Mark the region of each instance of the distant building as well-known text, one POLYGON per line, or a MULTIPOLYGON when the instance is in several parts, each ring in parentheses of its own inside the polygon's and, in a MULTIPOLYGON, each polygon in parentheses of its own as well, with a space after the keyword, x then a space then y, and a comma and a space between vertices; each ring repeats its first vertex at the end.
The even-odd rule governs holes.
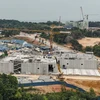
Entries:
POLYGON ((61 28, 65 28, 62 26, 54 26, 52 27, 51 25, 51 28, 56 28, 60 29, 61 28))
POLYGON ((86 21, 81 20, 79 21, 67 21, 65 25, 65 28, 69 29, 73 29, 71 28, 76 27, 80 29, 88 29, 88 22, 86 21))
POLYGON ((71 33, 71 31, 60 31, 60 33, 72 34, 71 33))

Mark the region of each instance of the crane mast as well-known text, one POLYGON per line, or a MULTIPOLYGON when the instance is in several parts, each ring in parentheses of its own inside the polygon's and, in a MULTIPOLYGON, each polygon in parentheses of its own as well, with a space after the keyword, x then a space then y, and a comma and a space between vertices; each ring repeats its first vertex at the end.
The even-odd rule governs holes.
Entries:
POLYGON ((59 16, 59 27, 61 23, 61 16, 59 16))
POLYGON ((54 26, 52 24, 50 34, 50 51, 52 54, 53 44, 53 30, 54 26))
POLYGON ((50 35, 50 52, 52 52, 53 46, 52 47, 53 41, 53 35, 51 30, 50 35))

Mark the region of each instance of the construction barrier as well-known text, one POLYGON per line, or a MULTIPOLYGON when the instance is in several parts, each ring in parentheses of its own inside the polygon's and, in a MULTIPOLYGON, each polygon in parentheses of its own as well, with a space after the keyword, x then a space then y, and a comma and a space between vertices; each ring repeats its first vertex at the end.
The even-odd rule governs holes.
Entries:
POLYGON ((66 83, 66 82, 59 81, 55 81, 53 82, 41 82, 29 83, 25 83, 17 85, 20 87, 24 87, 37 86, 41 86, 54 85, 63 85, 70 88, 80 90, 78 91, 85 92, 85 90, 83 90, 83 89, 71 84, 66 83))

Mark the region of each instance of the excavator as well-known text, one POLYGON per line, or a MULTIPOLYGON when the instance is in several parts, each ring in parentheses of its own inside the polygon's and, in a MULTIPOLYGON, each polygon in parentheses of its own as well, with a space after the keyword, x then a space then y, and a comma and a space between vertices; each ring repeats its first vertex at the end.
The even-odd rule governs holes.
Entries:
POLYGON ((57 58, 55 56, 57 66, 58 68, 59 74, 57 75, 57 79, 61 80, 59 81, 64 81, 65 77, 64 79, 63 74, 61 71, 60 65, 60 61, 57 61, 57 58))

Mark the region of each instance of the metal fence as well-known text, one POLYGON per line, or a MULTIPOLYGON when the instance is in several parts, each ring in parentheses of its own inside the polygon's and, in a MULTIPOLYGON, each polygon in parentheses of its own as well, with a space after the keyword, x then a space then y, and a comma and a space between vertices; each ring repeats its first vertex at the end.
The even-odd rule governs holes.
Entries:
POLYGON ((53 82, 41 82, 29 83, 25 83, 17 85, 20 87, 24 87, 37 86, 41 86, 54 85, 63 85, 70 88, 80 90, 78 91, 85 92, 85 90, 83 90, 83 89, 71 84, 66 83, 66 82, 59 81, 55 81, 53 82))

